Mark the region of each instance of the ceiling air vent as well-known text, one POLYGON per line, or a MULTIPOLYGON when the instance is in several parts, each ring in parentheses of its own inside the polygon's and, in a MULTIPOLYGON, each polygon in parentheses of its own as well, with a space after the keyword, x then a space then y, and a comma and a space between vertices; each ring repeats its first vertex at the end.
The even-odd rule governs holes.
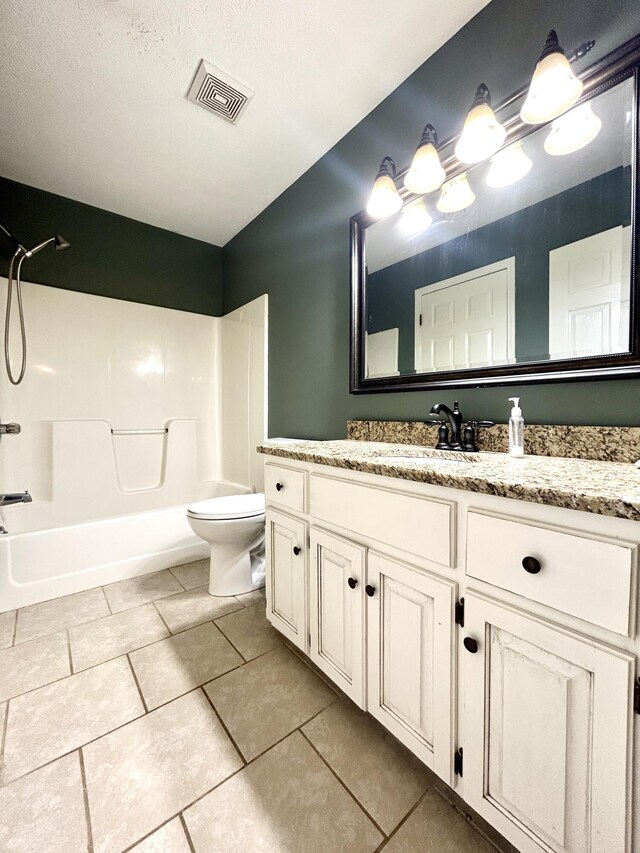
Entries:
POLYGON ((254 92, 215 66, 201 60, 186 98, 233 124, 237 123, 254 92))

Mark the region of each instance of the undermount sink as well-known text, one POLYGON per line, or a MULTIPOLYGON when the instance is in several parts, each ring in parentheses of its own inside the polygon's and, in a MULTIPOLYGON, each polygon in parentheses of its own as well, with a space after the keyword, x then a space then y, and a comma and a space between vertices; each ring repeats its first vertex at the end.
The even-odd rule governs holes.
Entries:
POLYGON ((374 461, 384 464, 388 464, 425 463, 430 465, 434 463, 450 462, 465 463, 475 463, 479 461, 479 454, 454 451, 430 449, 426 449, 419 454, 387 454, 375 457, 374 461))

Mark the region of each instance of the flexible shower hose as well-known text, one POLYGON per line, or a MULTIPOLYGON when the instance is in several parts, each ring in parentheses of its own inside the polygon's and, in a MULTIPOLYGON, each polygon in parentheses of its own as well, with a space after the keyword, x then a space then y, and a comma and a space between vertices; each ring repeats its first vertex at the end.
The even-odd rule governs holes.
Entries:
POLYGON ((17 385, 22 382, 26 369, 27 353, 26 334, 21 289, 21 266, 26 256, 22 248, 19 248, 12 257, 9 266, 5 322, 4 347, 5 362, 8 378, 13 385, 17 385), (14 282, 13 277, 14 264, 19 255, 15 283, 21 334, 22 350, 22 359, 20 372, 17 379, 13 375, 10 356, 10 330, 11 312, 14 282))

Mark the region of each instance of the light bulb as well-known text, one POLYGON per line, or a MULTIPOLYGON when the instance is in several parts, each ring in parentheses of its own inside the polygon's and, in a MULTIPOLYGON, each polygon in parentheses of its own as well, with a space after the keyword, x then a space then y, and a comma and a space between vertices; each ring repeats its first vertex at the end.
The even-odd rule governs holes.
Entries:
POLYGON ((519 141, 495 154, 491 160, 491 164, 486 176, 486 184, 492 188, 501 188, 509 186, 522 179, 532 169, 532 162, 523 151, 523 143, 519 141))
POLYGON ((432 218, 428 212, 423 201, 419 200, 418 202, 405 206, 400 217, 399 226, 402 231, 409 234, 416 234, 424 231, 432 224, 432 218))
POLYGON ((466 172, 444 183, 441 194, 436 206, 438 210, 444 213, 454 213, 463 210, 471 205, 475 200, 475 196, 468 182, 466 172))
POLYGON ((470 110, 465 121, 462 133, 455 149, 456 158, 462 163, 469 164, 477 163, 488 158, 498 150, 503 144, 506 134, 505 128, 498 122, 491 107, 490 93, 485 84, 481 84, 478 88, 470 110))
POLYGON ((396 174, 395 162, 387 155, 381 162, 367 207, 367 213, 373 218, 378 219, 386 217, 395 213, 402 207, 402 200, 396 188, 394 179, 396 174))
POLYGON ((528 124, 540 124, 556 118, 576 103, 583 91, 583 84, 574 74, 564 52, 560 46, 555 30, 551 30, 548 36, 537 64, 531 81, 526 99, 520 111, 521 120, 528 124))
POLYGON ((436 132, 432 125, 427 124, 424 129, 410 168, 405 177, 404 182, 405 187, 411 192, 420 195, 437 190, 445 180, 446 173, 441 164, 437 150, 438 141, 436 132))
POLYGON ((602 122, 594 113, 589 101, 576 107, 569 112, 554 120, 551 130, 544 143, 544 148, 547 153, 556 156, 564 155, 576 152, 594 140, 601 128, 602 122))

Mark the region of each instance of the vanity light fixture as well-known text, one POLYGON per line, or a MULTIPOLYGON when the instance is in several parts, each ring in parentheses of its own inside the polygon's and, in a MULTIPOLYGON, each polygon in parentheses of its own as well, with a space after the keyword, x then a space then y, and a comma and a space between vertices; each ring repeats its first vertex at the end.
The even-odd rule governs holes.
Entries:
POLYGON ((466 173, 462 173, 443 184, 441 194, 436 206, 439 211, 443 213, 455 213, 465 209, 475 202, 475 196, 468 182, 466 173))
POLYGON ((544 143, 544 149, 549 155, 560 156, 576 152, 592 142, 600 131, 602 124, 601 120, 593 111, 589 101, 579 105, 567 113, 554 120, 551 130, 544 143))
POLYGON ((367 212, 372 218, 379 219, 392 215, 401 209, 403 203, 395 185, 396 169, 395 163, 391 157, 385 156, 381 162, 367 207, 367 212))
POLYGON ((576 77, 560 44, 555 30, 551 30, 548 35, 531 81, 526 99, 520 111, 521 120, 528 124, 541 124, 558 117, 576 103, 583 91, 583 83, 576 77))
POLYGON ((399 228, 406 233, 411 234, 417 234, 426 231, 433 221, 425 205, 424 201, 422 199, 404 207, 399 222, 399 228))
POLYGON ((488 158, 500 149, 505 140, 506 132, 505 128, 498 122, 491 106, 491 99, 488 87, 483 82, 478 88, 466 119, 462 133, 455 149, 455 155, 460 162, 466 164, 472 164, 480 162, 488 158))
POLYGON ((405 187, 411 192, 419 195, 435 191, 441 187, 446 177, 446 173, 441 164, 437 149, 438 139, 435 129, 431 124, 427 124, 424 128, 410 168, 405 177, 404 182, 405 187))
POLYGON ((517 141, 494 155, 485 179, 488 186, 492 188, 502 188, 512 185, 526 176, 532 167, 532 160, 524 153, 522 141, 517 141))

